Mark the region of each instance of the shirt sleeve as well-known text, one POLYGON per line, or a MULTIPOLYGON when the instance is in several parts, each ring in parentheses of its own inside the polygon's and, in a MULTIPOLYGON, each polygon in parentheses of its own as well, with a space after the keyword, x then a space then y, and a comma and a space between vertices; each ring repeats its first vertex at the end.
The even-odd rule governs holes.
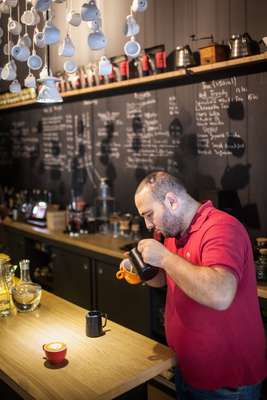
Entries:
POLYGON ((201 248, 201 261, 203 266, 223 266, 232 270, 239 281, 242 278, 246 264, 246 257, 248 241, 247 235, 245 229, 239 222, 235 223, 231 222, 221 222, 211 226, 206 232, 202 239, 201 248))

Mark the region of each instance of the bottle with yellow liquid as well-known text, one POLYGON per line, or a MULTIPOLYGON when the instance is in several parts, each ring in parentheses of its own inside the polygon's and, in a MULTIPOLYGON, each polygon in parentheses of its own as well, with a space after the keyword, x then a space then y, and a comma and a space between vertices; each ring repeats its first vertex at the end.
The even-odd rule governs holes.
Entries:
POLYGON ((20 312, 27 312, 32 311, 36 309, 40 302, 42 289, 40 285, 32 282, 30 275, 30 261, 26 259, 19 261, 20 271, 20 280, 16 286, 12 288, 11 293, 12 291, 12 296, 13 302, 16 308, 20 312))
POLYGON ((6 270, 5 263, 6 265, 6 260, 0 258, 0 317, 5 317, 9 315, 11 310, 10 297, 9 289, 6 280, 6 270))

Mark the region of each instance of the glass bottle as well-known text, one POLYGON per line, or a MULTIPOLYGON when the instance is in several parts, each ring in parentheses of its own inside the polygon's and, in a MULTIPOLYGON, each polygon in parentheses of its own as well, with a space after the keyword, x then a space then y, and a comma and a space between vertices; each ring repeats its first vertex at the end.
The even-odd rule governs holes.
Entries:
POLYGON ((267 248, 260 248, 259 251, 259 256, 255 264, 256 264, 256 273, 257 281, 266 281, 267 279, 267 248))
POLYGON ((12 288, 12 298, 15 306, 19 312, 27 312, 35 310, 38 305, 39 305, 41 297, 41 293, 42 289, 40 285, 32 282, 30 276, 30 266, 29 268, 30 261, 26 259, 19 261, 20 271, 20 279, 17 285, 12 288))
POLYGON ((0 317, 4 317, 9 315, 10 313, 11 308, 10 299, 10 295, 8 287, 6 280, 6 267, 5 269, 6 260, 2 259, 0 259, 0 317))

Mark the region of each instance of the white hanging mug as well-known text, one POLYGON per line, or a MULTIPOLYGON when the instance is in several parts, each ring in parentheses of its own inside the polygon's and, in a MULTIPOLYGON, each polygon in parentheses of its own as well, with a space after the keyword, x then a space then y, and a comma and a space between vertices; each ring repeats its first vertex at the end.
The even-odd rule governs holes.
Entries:
POLYGON ((68 73, 72 73, 76 72, 77 68, 77 66, 76 62, 72 60, 69 60, 64 62, 64 66, 63 67, 65 72, 68 73))
POLYGON ((30 72, 27 76, 24 81, 24 84, 26 88, 36 88, 36 79, 34 75, 30 72))
POLYGON ((71 11, 69 11, 66 17, 67 22, 71 25, 77 27, 81 24, 81 17, 80 13, 76 12, 73 10, 71 11))
POLYGON ((59 56, 67 57, 71 57, 73 56, 75 52, 75 48, 73 43, 69 35, 70 34, 67 34, 62 44, 59 46, 58 53, 59 56))
POLYGON ((96 4, 95 0, 90 0, 89 3, 84 3, 81 8, 81 17, 83 21, 92 21, 98 19, 100 16, 100 12, 96 4))
POLYGON ((144 12, 146 9, 148 5, 148 1, 146 0, 133 0, 131 8, 133 12, 144 12))
POLYGON ((112 73, 112 65, 110 61, 106 56, 102 56, 100 59, 99 64, 99 75, 108 75, 112 73))
POLYGON ((54 25, 53 25, 51 21, 47 21, 45 25, 43 30, 44 36, 44 41, 46 45, 49 45, 57 43, 60 39, 60 32, 58 28, 54 25))
POLYGON ((140 54, 141 48, 140 44, 135 40, 134 36, 132 36, 130 40, 125 43, 124 47, 124 51, 127 56, 131 58, 136 58, 140 54))
POLYGON ((88 43, 89 47, 93 50, 99 50, 105 48, 107 44, 107 40, 104 34, 100 31, 95 31, 97 32, 91 32, 88 37, 88 43))
POLYGON ((18 80, 16 79, 14 80, 13 80, 9 86, 9 91, 12 93, 19 93, 21 90, 21 86, 18 80))
POLYGON ((29 68, 33 70, 37 70, 41 68, 42 66, 42 58, 38 55, 37 55, 35 50, 32 50, 32 54, 29 57, 27 61, 27 64, 29 68))
POLYGON ((140 30, 140 27, 136 21, 133 15, 129 15, 126 17, 126 21, 124 29, 124 34, 125 36, 130 37, 138 34, 140 30))
POLYGON ((13 66, 11 62, 9 62, 5 64, 1 72, 1 78, 4 80, 9 81, 13 81, 16 77, 16 71, 13 66))

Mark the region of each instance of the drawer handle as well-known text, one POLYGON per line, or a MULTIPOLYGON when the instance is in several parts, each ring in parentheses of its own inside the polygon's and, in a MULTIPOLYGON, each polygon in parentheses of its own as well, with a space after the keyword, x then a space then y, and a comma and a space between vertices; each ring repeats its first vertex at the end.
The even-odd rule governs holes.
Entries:
POLYGON ((88 268, 88 264, 84 263, 86 264, 83 264, 83 268, 84 270, 88 270, 89 266, 88 268))
POLYGON ((99 275, 103 275, 103 268, 99 267, 98 269, 98 273, 99 275))

